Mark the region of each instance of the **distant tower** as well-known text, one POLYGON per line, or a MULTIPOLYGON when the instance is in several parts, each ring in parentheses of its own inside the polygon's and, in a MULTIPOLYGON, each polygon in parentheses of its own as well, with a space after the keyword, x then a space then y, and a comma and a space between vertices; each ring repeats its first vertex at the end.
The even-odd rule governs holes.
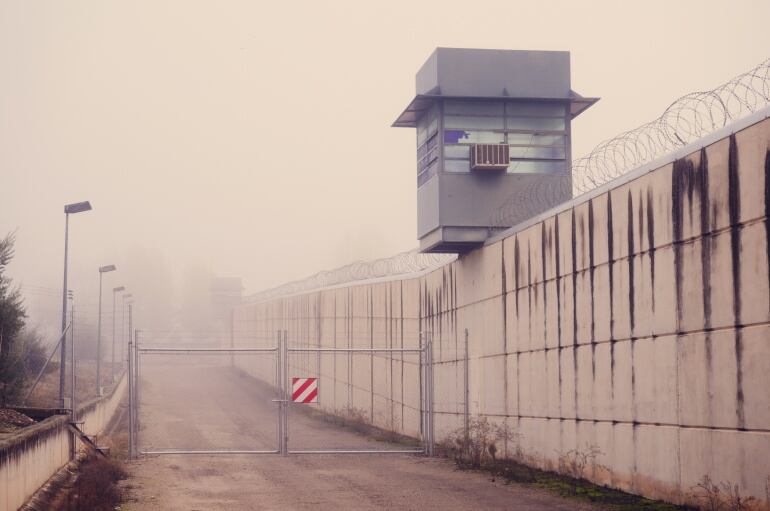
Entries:
POLYGON ((528 218, 507 218, 507 225, 494 225, 493 218, 507 199, 523 188, 543 186, 556 179, 561 183, 556 192, 540 196, 521 211, 537 214, 571 198, 571 152, 570 129, 571 120, 599 99, 581 97, 570 88, 570 52, 437 48, 418 72, 416 78, 416 96, 394 123, 393 127, 414 127, 417 131, 418 234, 421 252, 461 253, 481 245, 495 230, 514 225, 528 218))

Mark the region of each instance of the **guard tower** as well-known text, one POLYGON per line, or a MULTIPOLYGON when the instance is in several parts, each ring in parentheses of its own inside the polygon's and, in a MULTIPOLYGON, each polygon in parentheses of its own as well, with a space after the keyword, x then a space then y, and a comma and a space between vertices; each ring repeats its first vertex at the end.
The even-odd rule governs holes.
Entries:
POLYGON ((480 245, 495 231, 512 226, 571 198, 571 156, 570 121, 599 99, 584 98, 570 89, 570 52, 437 48, 416 75, 416 96, 394 123, 393 127, 414 127, 417 133, 417 178, 418 234, 421 252, 463 253, 480 245), (532 203, 516 209, 521 217, 506 218, 501 226, 498 211, 511 197, 532 203), (526 189, 541 189, 556 182, 560 183, 547 193, 528 198, 526 189))

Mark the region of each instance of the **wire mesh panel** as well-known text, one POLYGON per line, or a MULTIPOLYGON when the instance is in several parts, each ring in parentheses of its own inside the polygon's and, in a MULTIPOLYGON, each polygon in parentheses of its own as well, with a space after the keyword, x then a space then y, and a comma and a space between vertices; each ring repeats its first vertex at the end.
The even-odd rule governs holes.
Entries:
POLYGON ((136 412, 134 440, 141 454, 245 454, 278 453, 280 448, 279 411, 281 395, 278 371, 280 355, 274 339, 266 340, 263 347, 221 347, 221 342, 188 338, 186 342, 180 341, 160 346, 156 343, 141 342, 136 349, 134 404, 136 412))
POLYGON ((288 437, 289 453, 420 453, 425 451, 421 431, 412 431, 408 425, 421 424, 420 416, 425 412, 424 391, 417 382, 421 381, 420 370, 424 351, 420 348, 352 348, 288 347, 288 376, 292 391, 288 408, 288 437))

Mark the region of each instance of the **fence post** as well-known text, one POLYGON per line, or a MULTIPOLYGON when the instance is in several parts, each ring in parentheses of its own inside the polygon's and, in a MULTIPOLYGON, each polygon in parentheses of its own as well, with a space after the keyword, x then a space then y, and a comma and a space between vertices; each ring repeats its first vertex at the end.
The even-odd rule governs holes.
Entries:
POLYGON ((283 334, 284 371, 283 386, 284 389, 283 416, 284 425, 283 430, 284 435, 283 442, 283 453, 285 457, 289 452, 288 444, 289 434, 289 423, 288 419, 291 394, 291 389, 289 372, 290 364, 288 346, 288 331, 284 329, 283 334))
POLYGON ((129 444, 128 455, 129 459, 134 459, 134 440, 133 436, 134 432, 134 414, 133 410, 134 406, 134 384, 133 361, 133 339, 129 334, 128 351, 128 391, 129 395, 128 404, 129 434, 129 444))
POLYGON ((432 336, 430 332, 420 334, 425 343, 421 342, 420 361, 420 369, 419 373, 421 378, 420 386, 421 396, 421 401, 423 410, 422 417, 422 430, 425 452, 426 456, 434 456, 435 447, 434 408, 434 398, 433 393, 434 389, 433 366, 433 359, 432 336))

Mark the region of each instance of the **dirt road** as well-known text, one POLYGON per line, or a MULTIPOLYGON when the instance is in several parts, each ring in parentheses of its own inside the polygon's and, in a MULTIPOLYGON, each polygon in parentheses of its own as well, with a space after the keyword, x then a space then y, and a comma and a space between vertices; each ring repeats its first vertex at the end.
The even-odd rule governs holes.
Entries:
MULTIPOLYGON (((169 510, 199 511, 218 510, 379 510, 383 509, 428 510, 502 509, 513 510, 569 510, 593 508, 525 487, 493 481, 488 475, 457 471, 449 461, 405 454, 327 455, 195 455, 147 455, 129 465, 131 477, 126 483, 131 500, 120 509, 140 511, 169 510)), ((143 450, 172 449, 242 449, 269 450, 277 447, 276 409, 266 388, 225 366, 160 362, 143 364, 141 432, 140 443, 143 450)), ((387 445, 294 413, 290 419, 290 442, 295 449, 336 448, 379 448, 404 449, 404 445, 387 445)))

